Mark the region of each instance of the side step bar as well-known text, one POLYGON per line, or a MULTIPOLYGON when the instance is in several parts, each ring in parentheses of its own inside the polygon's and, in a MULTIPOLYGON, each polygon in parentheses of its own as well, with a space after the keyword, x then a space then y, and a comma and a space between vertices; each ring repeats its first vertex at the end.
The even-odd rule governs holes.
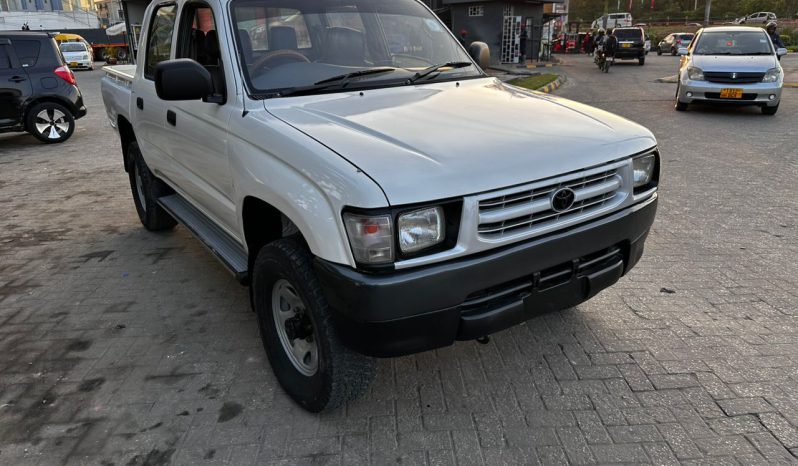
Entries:
POLYGON ((246 283, 248 279, 248 256, 243 247, 228 234, 215 224, 205 215, 178 194, 172 194, 158 198, 158 203, 171 215, 182 224, 196 237, 231 271, 240 283, 246 283))

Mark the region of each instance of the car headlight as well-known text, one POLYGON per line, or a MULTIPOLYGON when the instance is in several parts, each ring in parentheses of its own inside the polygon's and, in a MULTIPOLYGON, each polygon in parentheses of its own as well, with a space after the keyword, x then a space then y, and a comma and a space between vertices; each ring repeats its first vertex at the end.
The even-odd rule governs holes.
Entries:
POLYGON ((767 71, 767 72, 761 81, 767 83, 778 82, 781 75, 781 69, 777 67, 778 68, 773 68, 767 71))
POLYGON ((440 243, 445 239, 445 222, 443 208, 437 206, 421 209, 400 215, 397 222, 399 246, 403 253, 413 253, 430 247, 440 243))
POLYGON ((633 187, 637 188, 648 185, 652 180, 655 172, 656 164, 656 153, 650 153, 633 159, 633 187))
POLYGON ((705 80, 703 72, 700 68, 696 67, 689 67, 687 70, 689 80, 701 81, 705 80))
POLYGON ((88 54, 84 54, 83 58, 84 60, 88 60, 89 59, 89 55, 88 54))
POLYGON ((354 257, 357 262, 365 264, 380 264, 389 263, 394 260, 394 246, 392 220, 390 215, 367 216, 348 213, 344 213, 343 217, 345 226, 354 257))

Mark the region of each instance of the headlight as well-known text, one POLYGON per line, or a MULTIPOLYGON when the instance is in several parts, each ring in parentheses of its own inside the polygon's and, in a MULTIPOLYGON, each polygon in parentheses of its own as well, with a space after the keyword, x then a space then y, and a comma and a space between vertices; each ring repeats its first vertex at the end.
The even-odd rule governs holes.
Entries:
POLYGON ((778 68, 773 68, 767 71, 767 72, 761 81, 767 83, 778 82, 781 75, 781 69, 777 67, 778 68))
POLYGON ((83 57, 84 60, 88 60, 89 59, 89 55, 87 54, 86 53, 83 57))
POLYGON ((633 187, 636 188, 644 186, 650 183, 653 177, 656 165, 656 153, 650 153, 633 159, 633 176, 634 182, 633 187))
POLYGON ((703 72, 700 68, 696 67, 690 67, 687 69, 688 77, 691 80, 702 81, 704 80, 704 76, 703 72))
POLYGON ((360 263, 367 264, 381 264, 393 262, 394 257, 393 244, 392 219, 390 215, 368 216, 344 213, 343 218, 355 260, 360 263))
POLYGON ((400 215, 398 219, 398 230, 399 244, 400 248, 403 253, 412 253, 435 245, 443 241, 445 237, 445 225, 443 207, 431 207, 414 211, 400 215))

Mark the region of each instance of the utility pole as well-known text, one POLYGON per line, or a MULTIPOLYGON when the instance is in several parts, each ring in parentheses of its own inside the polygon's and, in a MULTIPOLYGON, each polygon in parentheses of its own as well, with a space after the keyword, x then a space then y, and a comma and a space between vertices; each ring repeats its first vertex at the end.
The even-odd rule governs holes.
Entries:
POLYGON ((713 0, 706 0, 705 10, 704 27, 709 26, 710 21, 711 5, 711 1, 713 0))

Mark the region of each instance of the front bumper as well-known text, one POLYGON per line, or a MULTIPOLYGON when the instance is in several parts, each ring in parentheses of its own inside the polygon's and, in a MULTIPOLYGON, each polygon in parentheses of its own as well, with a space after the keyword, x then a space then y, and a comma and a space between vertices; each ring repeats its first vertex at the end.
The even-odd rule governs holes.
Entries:
POLYGON ((760 105, 775 106, 779 104, 782 91, 782 83, 761 83, 747 84, 719 83, 704 81, 695 81, 687 79, 681 82, 678 97, 679 101, 686 103, 701 102, 708 102, 738 105, 760 105), (723 99, 719 97, 721 90, 727 88, 743 89, 743 99, 723 99), (776 96, 771 100, 770 95, 776 96), (688 97, 689 92, 692 96, 688 97))
POLYGON ((588 223, 541 238, 478 255, 415 269, 384 274, 367 274, 345 266, 316 259, 315 268, 333 315, 338 334, 347 346, 364 354, 380 357, 399 356, 451 345, 455 340, 469 340, 493 333, 521 323, 540 313, 568 308, 583 302, 614 283, 634 266, 642 255, 644 242, 655 217, 658 199, 655 195, 644 202, 588 223))

